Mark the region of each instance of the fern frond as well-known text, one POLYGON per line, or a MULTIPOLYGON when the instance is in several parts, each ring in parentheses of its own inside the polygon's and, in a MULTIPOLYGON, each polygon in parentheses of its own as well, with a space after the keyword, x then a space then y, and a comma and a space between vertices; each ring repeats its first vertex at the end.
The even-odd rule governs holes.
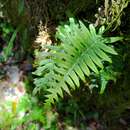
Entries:
POLYGON ((106 61, 111 63, 112 61, 108 54, 117 55, 117 52, 111 47, 105 44, 109 42, 109 43, 123 39, 119 37, 109 38, 104 38, 102 35, 104 31, 104 26, 101 27, 97 33, 95 28, 91 23, 89 26, 89 30, 80 20, 79 23, 75 23, 74 19, 70 18, 70 24, 68 25, 61 26, 59 27, 56 35, 61 40, 62 44, 56 47, 60 49, 55 49, 55 45, 54 47, 52 46, 50 51, 51 55, 52 56, 46 58, 50 60, 53 62, 53 66, 47 71, 43 73, 43 70, 45 69, 47 65, 46 64, 42 64, 42 68, 38 68, 35 73, 39 73, 39 69, 41 70, 42 74, 40 72, 40 76, 43 74, 43 78, 48 82, 44 87, 46 86, 48 93, 46 96, 47 97, 46 102, 47 103, 53 103, 59 99, 58 96, 63 97, 63 91, 65 91, 69 94, 70 94, 70 90, 75 90, 75 88, 80 86, 80 80, 85 81, 85 77, 90 75, 91 71, 97 74, 99 73, 99 69, 103 69, 103 62, 106 61), (53 76, 49 77, 46 76, 53 71, 53 76))

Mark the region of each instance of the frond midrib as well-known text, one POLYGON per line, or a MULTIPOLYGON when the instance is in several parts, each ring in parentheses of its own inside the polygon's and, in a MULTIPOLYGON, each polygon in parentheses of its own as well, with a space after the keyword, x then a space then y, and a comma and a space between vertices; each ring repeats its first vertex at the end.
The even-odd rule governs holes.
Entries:
MULTIPOLYGON (((74 58, 76 59, 76 63, 75 61, 74 64, 72 66, 65 75, 64 77, 64 81, 65 80, 69 73, 70 72, 73 70, 74 70, 75 66, 79 64, 79 62, 82 58, 83 56, 84 58, 85 54, 87 54, 88 51, 92 48, 93 48, 94 45, 95 47, 96 42, 94 41, 91 46, 90 45, 88 49, 87 47, 81 51, 83 53, 81 54, 80 55, 78 58, 74 58), (84 52, 84 50, 85 50, 85 51, 84 52)), ((86 66, 87 66, 87 65, 86 64, 86 66)))

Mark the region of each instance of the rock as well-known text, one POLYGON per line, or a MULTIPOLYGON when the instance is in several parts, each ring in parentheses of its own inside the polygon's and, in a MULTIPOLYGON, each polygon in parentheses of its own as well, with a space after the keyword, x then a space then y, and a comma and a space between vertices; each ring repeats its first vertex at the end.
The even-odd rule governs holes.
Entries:
POLYGON ((20 72, 19 68, 16 66, 7 66, 6 69, 7 74, 6 72, 6 74, 9 79, 10 82, 16 84, 18 83, 22 74, 22 72, 20 72))

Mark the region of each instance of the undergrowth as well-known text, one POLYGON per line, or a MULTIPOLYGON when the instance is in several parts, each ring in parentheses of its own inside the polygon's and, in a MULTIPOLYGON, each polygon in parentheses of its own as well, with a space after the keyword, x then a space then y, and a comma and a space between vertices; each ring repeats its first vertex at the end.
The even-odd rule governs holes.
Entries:
POLYGON ((8 59, 18 60, 21 64, 22 59, 30 59, 27 57, 34 57, 31 59, 35 60, 33 71, 33 77, 31 73, 27 73, 29 82, 31 82, 27 87, 27 92, 18 104, 11 102, 0 107, 0 129, 15 130, 13 129, 36 130, 44 129, 47 130, 67 130, 71 129, 78 130, 90 129, 92 124, 96 122, 101 127, 98 129, 125 129, 129 127, 130 96, 129 83, 130 79, 129 72, 130 74, 129 39, 130 26, 129 9, 129 0, 104 0, 106 1, 92 0, 87 1, 83 0, 66 0, 62 1, 58 0, 53 1, 49 0, 40 1, 40 0, 29 1, 23 0, 15 0, 11 1, 0 0, 0 19, 5 21, 0 21, 0 38, 1 42, 0 47, 1 69, 7 63, 8 59), (43 32, 38 34, 37 26, 40 21, 45 28, 43 32), (37 38, 37 48, 33 48, 33 43, 36 36, 37 38), (69 22, 64 22, 70 17, 75 17, 69 19, 69 22), (32 82, 32 76, 34 79, 34 85, 32 82), (60 24, 56 31, 55 27, 59 25, 60 24), (11 108, 9 112, 7 108, 11 108), (82 19, 82 21, 76 19, 82 19), (51 33, 47 33, 51 30, 51 33), (36 97, 33 96, 34 93, 36 97))

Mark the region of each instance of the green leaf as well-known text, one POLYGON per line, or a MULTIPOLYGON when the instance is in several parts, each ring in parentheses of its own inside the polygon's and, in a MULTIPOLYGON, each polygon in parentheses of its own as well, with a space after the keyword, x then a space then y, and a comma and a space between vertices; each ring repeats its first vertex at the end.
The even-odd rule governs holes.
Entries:
POLYGON ((90 32, 92 37, 95 38, 96 36, 96 31, 93 25, 94 24, 90 24, 89 26, 90 32))
POLYGON ((15 40, 18 30, 19 32, 20 26, 18 26, 18 27, 13 33, 7 47, 3 49, 4 53, 3 55, 5 62, 10 55, 11 55, 13 47, 13 44, 15 40))
POLYGON ((78 64, 74 69, 74 70, 80 78, 84 81, 85 81, 85 77, 82 71, 82 70, 78 64))
POLYGON ((65 80, 74 90, 75 88, 75 86, 72 80, 68 75, 67 77, 66 75, 65 80))
POLYGON ((72 70, 69 74, 69 75, 71 78, 72 80, 73 78, 73 81, 76 85, 78 88, 80 86, 79 79, 75 72, 73 71, 72 70))
POLYGON ((108 82, 108 80, 106 80, 103 78, 102 77, 101 85, 100 94, 103 94, 105 90, 106 86, 108 82))
POLYGON ((99 29, 98 34, 101 35, 105 32, 105 27, 103 26, 102 25, 99 29))
POLYGON ((98 74, 98 71, 95 65, 91 59, 87 54, 85 58, 84 56, 84 60, 88 66, 91 70, 98 74))
POLYGON ((67 83, 62 82, 61 85, 62 85, 62 89, 70 95, 71 95, 68 87, 66 84, 67 83))
POLYGON ((103 68, 103 64, 102 64, 100 59, 96 54, 95 52, 91 50, 91 51, 88 52, 88 53, 95 64, 101 68, 103 68))
POLYGON ((107 39, 106 38, 106 43, 113 43, 118 41, 123 40, 123 37, 111 37, 107 39))
POLYGON ((19 0, 18 3, 18 14, 21 15, 23 13, 24 9, 24 0, 19 0))
POLYGON ((90 75, 90 71, 88 67, 87 68, 87 63, 86 65, 83 59, 81 59, 80 63, 80 67, 84 73, 85 74, 87 75, 85 76, 89 76, 90 75))
POLYGON ((111 54, 116 55, 117 55, 117 52, 112 48, 104 44, 101 43, 97 46, 100 48, 104 51, 111 54))
POLYGON ((107 61, 111 63, 112 61, 109 57, 105 52, 98 48, 94 48, 94 52, 105 61, 107 61))

